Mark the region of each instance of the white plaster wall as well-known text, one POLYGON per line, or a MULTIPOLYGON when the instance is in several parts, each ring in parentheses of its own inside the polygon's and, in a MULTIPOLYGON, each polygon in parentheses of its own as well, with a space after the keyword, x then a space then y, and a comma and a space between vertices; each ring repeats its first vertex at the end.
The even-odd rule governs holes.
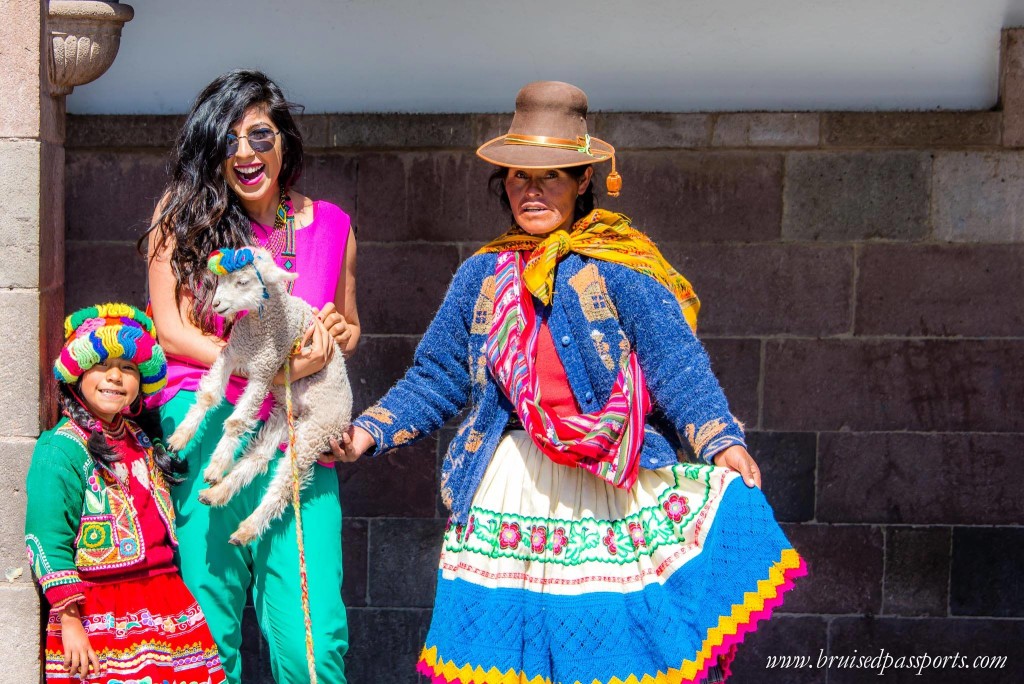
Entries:
POLYGON ((780 110, 984 109, 996 104, 999 29, 1024 23, 1024 0, 522 0, 518 2, 477 0, 130 0, 137 18, 125 27, 119 57, 102 80, 77 88, 67 101, 72 113, 181 113, 201 87, 220 72, 240 66, 263 68, 310 112, 402 111, 417 112, 510 111, 519 86, 536 79, 566 79, 588 90, 594 110, 780 110))

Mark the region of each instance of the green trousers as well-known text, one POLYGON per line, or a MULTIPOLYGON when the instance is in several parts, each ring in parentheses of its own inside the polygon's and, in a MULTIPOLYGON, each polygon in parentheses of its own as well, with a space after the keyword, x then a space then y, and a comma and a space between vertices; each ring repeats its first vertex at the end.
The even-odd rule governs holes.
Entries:
MULTIPOLYGON (((274 460, 266 473, 258 477, 223 507, 212 508, 199 502, 196 494, 206 486, 201 475, 223 431, 222 426, 234 407, 225 402, 210 411, 189 447, 178 455, 188 461, 188 479, 171 490, 176 510, 181 575, 201 607, 218 646, 228 683, 241 684, 242 668, 240 653, 243 611, 250 586, 260 628, 270 648, 269 661, 277 684, 303 684, 309 682, 294 513, 291 508, 249 547, 235 547, 227 541, 239 523, 255 508, 278 463, 288 465, 286 460, 274 460)), ((342 572, 341 513, 335 470, 316 465, 313 480, 302 492, 302 520, 317 677, 321 683, 345 684, 343 658, 348 648, 348 623, 341 595, 342 572)), ((170 436, 196 399, 194 392, 180 391, 159 410, 164 434, 170 436)))

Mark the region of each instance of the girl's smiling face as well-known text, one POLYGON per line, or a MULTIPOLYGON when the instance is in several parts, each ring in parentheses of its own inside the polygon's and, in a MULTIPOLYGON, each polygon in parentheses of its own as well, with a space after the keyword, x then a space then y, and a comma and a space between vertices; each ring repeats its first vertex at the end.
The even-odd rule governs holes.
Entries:
POLYGON ((90 411, 97 417, 108 423, 118 414, 133 403, 140 393, 140 373, 136 364, 124 358, 109 358, 96 364, 82 374, 79 386, 81 397, 90 411))
POLYGON ((563 169, 531 169, 509 168, 505 180, 505 188, 516 223, 525 231, 533 235, 544 235, 558 229, 569 229, 572 225, 576 198, 587 190, 593 171, 589 166, 578 180, 563 169))
POLYGON ((237 139, 238 147, 237 152, 223 161, 223 175, 228 185, 244 204, 263 201, 269 193, 276 199, 279 192, 279 176, 283 162, 282 139, 265 106, 259 105, 247 109, 241 120, 232 124, 229 135, 237 139), (273 146, 268 152, 255 152, 248 136, 256 132, 260 135, 265 135, 268 130, 273 133, 273 146))

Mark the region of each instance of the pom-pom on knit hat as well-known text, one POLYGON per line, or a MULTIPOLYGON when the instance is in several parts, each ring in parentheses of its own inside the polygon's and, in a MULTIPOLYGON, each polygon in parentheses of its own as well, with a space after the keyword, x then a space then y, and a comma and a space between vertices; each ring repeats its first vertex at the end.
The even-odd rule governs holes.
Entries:
POLYGON ((54 375, 59 382, 73 384, 91 367, 109 358, 124 358, 138 365, 141 378, 141 393, 147 397, 158 392, 166 385, 167 364, 163 350, 156 341, 154 324, 150 317, 135 307, 122 303, 106 303, 78 310, 64 320, 65 343, 54 365, 54 375))

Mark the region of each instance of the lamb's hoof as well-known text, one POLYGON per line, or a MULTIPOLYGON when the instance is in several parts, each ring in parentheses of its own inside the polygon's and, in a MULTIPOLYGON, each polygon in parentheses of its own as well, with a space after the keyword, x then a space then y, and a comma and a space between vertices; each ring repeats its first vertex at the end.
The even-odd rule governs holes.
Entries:
POLYGON ((251 543, 255 537, 255 534, 249 529, 245 522, 230 536, 229 541, 232 545, 239 546, 245 546, 251 543))
POLYGON ((220 507, 226 505, 232 496, 226 491, 226 487, 220 486, 215 486, 201 490, 198 494, 198 499, 204 504, 215 507, 220 507))
POLYGON ((189 438, 179 431, 174 433, 167 442, 167 446, 174 452, 180 452, 188 445, 189 438))
POLYGON ((203 472, 203 478, 206 483, 212 486, 219 484, 223 478, 223 472, 209 465, 203 472))
POLYGON ((213 507, 219 507, 225 505, 227 502, 217 487, 212 487, 201 490, 198 494, 197 497, 202 504, 213 507))

